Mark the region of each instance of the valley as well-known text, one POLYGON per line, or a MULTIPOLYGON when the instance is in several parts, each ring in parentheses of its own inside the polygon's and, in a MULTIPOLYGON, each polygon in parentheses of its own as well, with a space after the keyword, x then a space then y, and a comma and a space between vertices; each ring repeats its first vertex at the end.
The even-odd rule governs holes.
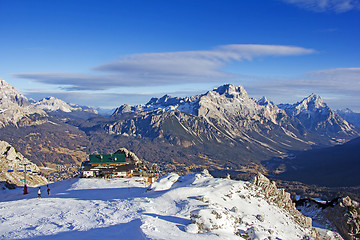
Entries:
MULTIPOLYGON (((26 98, 2 81, 7 90, 2 93, 1 103, 6 102, 1 107, 16 106, 16 116, 11 118, 2 115, 3 125, 0 129, 0 138, 5 146, 1 160, 1 185, 3 189, 23 185, 21 174, 9 173, 9 169, 19 169, 20 164, 27 162, 33 166, 27 181, 29 187, 51 183, 52 188, 73 180, 68 179, 78 176, 81 163, 91 154, 115 153, 119 148, 125 148, 133 152, 148 165, 155 163, 162 178, 149 187, 152 191, 164 190, 161 181, 173 182, 172 177, 182 175, 185 179, 197 172, 208 169, 212 175, 218 178, 232 178, 239 184, 243 181, 249 181, 261 188, 267 202, 273 199, 282 199, 280 203, 272 202, 289 210, 301 226, 312 226, 307 219, 294 208, 291 198, 301 197, 310 201, 314 206, 306 205, 300 208, 305 214, 320 222, 324 220, 327 225, 327 230, 320 229, 317 233, 308 230, 298 234, 319 234, 340 238, 339 234, 328 230, 339 231, 344 237, 358 230, 346 227, 343 223, 351 220, 358 227, 358 221, 344 215, 342 203, 337 203, 337 211, 331 214, 341 219, 341 225, 337 225, 333 217, 320 216, 313 199, 341 199, 357 206, 357 202, 348 199, 360 200, 359 169, 358 161, 359 149, 359 130, 332 111, 320 97, 314 94, 295 104, 276 105, 264 97, 258 100, 249 97, 243 86, 223 85, 207 93, 187 98, 179 98, 166 95, 159 99, 153 98, 147 104, 135 106, 124 105, 117 108, 111 116, 101 116, 89 107, 70 105, 58 99, 46 98, 37 103, 27 102, 26 98), (285 188, 288 194, 276 188, 285 188), (259 173, 267 174, 271 181, 259 173), (22 112, 23 104, 27 108, 22 112), (12 154, 6 149, 12 149, 12 154)), ((200 210, 191 214, 191 223, 183 235, 212 231, 203 229, 204 220, 200 210), (195 225, 198 229, 194 233, 192 229, 195 225)), ((252 235, 251 229, 245 229, 233 234, 244 237, 252 235)), ((57 235, 62 229, 52 228, 53 234, 57 235)), ((13 231, 2 233, 7 236, 15 236, 13 231)), ((147 214, 133 217, 145 219, 147 214)), ((76 185, 85 183, 85 179, 81 179, 76 185)), ((206 177, 213 177, 206 172, 206 177)), ((62 226, 61 221, 55 226, 62 226)), ((262 231, 260 226, 256 231, 262 231)), ((280 229, 276 234, 282 234, 280 229)), ((243 226, 235 223, 236 227, 243 226)))

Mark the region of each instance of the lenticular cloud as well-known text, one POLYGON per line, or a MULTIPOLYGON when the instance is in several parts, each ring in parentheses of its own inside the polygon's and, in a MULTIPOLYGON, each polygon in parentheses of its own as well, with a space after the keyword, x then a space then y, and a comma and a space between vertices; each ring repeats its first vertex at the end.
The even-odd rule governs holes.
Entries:
POLYGON ((119 60, 101 65, 94 68, 95 72, 88 74, 62 73, 16 73, 14 77, 29 79, 39 82, 50 84, 59 85, 68 90, 104 90, 124 86, 156 86, 183 83, 199 83, 234 78, 234 74, 222 70, 225 66, 234 62, 249 61, 257 57, 276 56, 291 56, 309 54, 314 53, 314 50, 295 46, 269 45, 241 44, 233 44, 220 46, 209 50, 187 51, 153 53, 133 54, 125 56, 119 60))

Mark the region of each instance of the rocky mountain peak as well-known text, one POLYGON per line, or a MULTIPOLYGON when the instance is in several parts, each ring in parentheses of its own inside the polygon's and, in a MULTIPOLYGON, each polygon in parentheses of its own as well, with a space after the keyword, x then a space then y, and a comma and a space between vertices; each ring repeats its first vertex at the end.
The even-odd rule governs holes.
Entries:
POLYGON ((0 79, 0 128, 10 124, 17 126, 24 126, 41 124, 46 120, 47 114, 43 111, 34 107, 34 106, 30 104, 27 98, 23 95, 15 88, 5 81, 0 79))
POLYGON ((288 115, 297 118, 306 129, 317 132, 321 134, 326 134, 330 136, 336 136, 338 139, 340 135, 347 136, 354 136, 358 135, 358 131, 346 121, 344 120, 337 114, 323 101, 321 97, 313 93, 299 102, 292 105, 290 104, 281 104, 277 106, 285 110, 288 115))
POLYGON ((0 98, 1 102, 9 102, 14 103, 20 106, 28 105, 28 99, 22 94, 14 87, 12 86, 4 80, 0 78, 0 98))
POLYGON ((128 104, 124 104, 117 108, 115 110, 112 114, 112 116, 120 115, 126 113, 133 113, 138 112, 143 110, 144 106, 145 105, 137 105, 133 106, 128 104))
POLYGON ((146 106, 151 105, 157 105, 166 107, 169 106, 174 106, 180 103, 180 98, 176 97, 173 97, 167 94, 160 98, 152 98, 146 105, 146 106))
POLYGON ((125 104, 121 106, 116 109, 113 114, 114 115, 121 113, 133 112, 132 111, 132 106, 128 104, 125 104))
POLYGON ((317 112, 323 114, 332 112, 332 111, 323 100, 319 95, 312 93, 312 94, 305 98, 301 101, 294 104, 279 104, 278 107, 284 109, 289 115, 296 116, 300 114, 305 114, 303 113, 309 114, 317 112))
POLYGON ((324 102, 320 96, 313 93, 312 94, 305 98, 300 102, 299 102, 295 108, 299 110, 299 111, 308 110, 312 110, 324 108, 328 108, 326 103, 324 102))
POLYGON ((245 89, 240 85, 238 86, 230 84, 226 84, 214 89, 213 91, 219 93, 220 95, 224 95, 229 98, 239 97, 243 97, 248 98, 248 95, 245 89))
POLYGON ((264 95, 263 97, 256 101, 257 104, 263 106, 267 106, 274 107, 275 105, 272 101, 268 100, 264 95))

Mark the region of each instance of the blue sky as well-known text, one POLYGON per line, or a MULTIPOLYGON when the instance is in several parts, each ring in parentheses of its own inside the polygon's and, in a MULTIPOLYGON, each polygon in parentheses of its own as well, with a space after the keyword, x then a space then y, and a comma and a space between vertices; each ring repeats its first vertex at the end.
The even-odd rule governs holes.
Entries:
POLYGON ((56 0, 8 1, 0 0, 0 77, 14 86, 28 97, 38 100, 44 97, 55 96, 69 102, 90 106, 115 107, 125 104, 144 104, 152 97, 159 97, 167 93, 176 96, 189 96, 205 92, 225 83, 243 85, 251 97, 258 98, 264 95, 276 103, 295 103, 313 92, 318 94, 334 109, 349 107, 360 112, 360 0, 253 0, 237 1, 165 0, 102 1, 98 0, 56 0))

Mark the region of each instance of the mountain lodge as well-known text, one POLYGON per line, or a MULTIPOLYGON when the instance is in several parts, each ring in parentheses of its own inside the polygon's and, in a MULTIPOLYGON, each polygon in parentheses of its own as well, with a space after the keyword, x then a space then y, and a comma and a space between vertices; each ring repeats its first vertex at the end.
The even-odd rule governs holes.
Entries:
POLYGON ((157 177, 157 173, 154 171, 148 171, 147 167, 140 161, 138 159, 137 161, 130 157, 126 157, 125 153, 120 153, 116 154, 95 154, 89 155, 89 160, 82 163, 81 172, 81 177, 88 178, 96 177, 99 178, 119 178, 142 177, 148 177, 147 182, 153 182, 157 177))

